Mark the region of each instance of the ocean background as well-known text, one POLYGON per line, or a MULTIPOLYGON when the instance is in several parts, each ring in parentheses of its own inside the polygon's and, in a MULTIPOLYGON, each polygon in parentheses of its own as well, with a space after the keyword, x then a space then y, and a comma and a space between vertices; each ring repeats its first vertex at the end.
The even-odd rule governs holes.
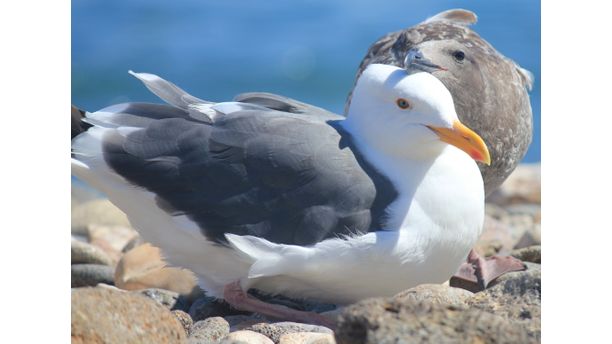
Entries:
POLYGON ((453 8, 466 8, 478 14, 478 23, 471 27, 504 55, 514 60, 535 75, 535 84, 530 94, 534 120, 534 139, 523 162, 537 162, 541 160, 540 145, 540 48, 541 44, 540 21, 540 2, 531 0, 410 1, 320 0, 294 1, 272 0, 261 1, 215 0, 72 0, 72 104, 91 111, 121 102, 134 101, 161 102, 138 81, 128 74, 128 70, 154 73, 176 84, 197 97, 214 101, 225 101, 242 92, 263 91, 281 94, 342 114, 346 97, 353 84, 357 67, 371 44, 386 33, 412 26, 441 11, 453 8))

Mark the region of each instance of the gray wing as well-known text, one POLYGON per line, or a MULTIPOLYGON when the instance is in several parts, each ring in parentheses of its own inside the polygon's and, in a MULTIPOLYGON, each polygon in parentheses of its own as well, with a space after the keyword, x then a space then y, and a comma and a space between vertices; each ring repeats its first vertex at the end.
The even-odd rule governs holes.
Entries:
POLYGON ((295 100, 284 96, 262 92, 253 92, 249 93, 243 93, 238 95, 233 99, 236 101, 245 103, 256 104, 271 109, 296 114, 305 114, 311 116, 315 116, 323 120, 339 120, 344 118, 344 117, 321 108, 295 100))
MULTIPOLYGON (((220 243, 226 242, 224 234, 253 235, 278 243, 310 245, 326 238, 379 229, 382 225, 385 207, 398 195, 391 183, 362 159, 351 142, 350 136, 343 132, 336 122, 323 120, 307 111, 303 113, 286 112, 259 107, 242 109, 217 117, 213 124, 195 119, 185 110, 165 105, 138 104, 123 106, 116 118, 129 121, 133 131, 126 135, 117 135, 105 138, 103 146, 104 159, 113 170, 133 184, 155 193, 160 207, 174 215, 186 215, 198 224, 208 238, 220 243)), ((286 99, 266 96, 262 99, 278 99, 287 104, 286 99)), ((274 109, 276 104, 266 104, 274 109)))

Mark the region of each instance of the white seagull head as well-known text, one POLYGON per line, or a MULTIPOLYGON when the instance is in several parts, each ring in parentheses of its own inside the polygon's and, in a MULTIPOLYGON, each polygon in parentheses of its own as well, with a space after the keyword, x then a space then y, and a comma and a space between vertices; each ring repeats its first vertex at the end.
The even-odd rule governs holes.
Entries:
POLYGON ((348 114, 347 125, 352 131, 357 132, 371 145, 391 155, 417 158, 421 157, 434 157, 448 145, 454 146, 464 151, 475 160, 490 165, 489 152, 483 140, 474 132, 462 124, 458 119, 451 94, 441 81, 429 73, 421 72, 410 74, 403 69, 394 66, 379 64, 370 64, 357 80, 348 114))

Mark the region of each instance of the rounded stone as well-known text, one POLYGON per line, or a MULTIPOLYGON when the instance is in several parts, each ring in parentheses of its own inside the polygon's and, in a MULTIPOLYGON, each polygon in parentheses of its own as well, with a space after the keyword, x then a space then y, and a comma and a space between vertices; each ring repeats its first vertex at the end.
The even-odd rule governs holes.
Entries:
POLYGON ((291 333, 305 332, 318 333, 333 334, 332 330, 323 326, 292 322, 278 322, 273 324, 267 323, 258 323, 244 329, 262 334, 271 339, 275 343, 279 343, 281 336, 291 333))
POLYGON ((73 290, 71 297, 71 331, 72 343, 181 343, 186 341, 186 336, 181 325, 171 312, 153 301, 141 295, 116 291, 105 288, 82 288, 73 290))
POLYGON ((73 264, 71 267, 71 287, 74 288, 90 286, 95 286, 100 283, 111 285, 114 285, 114 268, 106 265, 90 264, 73 264))
POLYGON ((187 336, 191 333, 191 328, 193 324, 193 321, 190 316, 186 312, 179 310, 171 310, 172 314, 176 317, 183 327, 187 336))
POLYGON ((394 299, 399 301, 414 302, 427 302, 448 305, 457 305, 459 306, 467 304, 464 302, 469 298, 474 295, 473 293, 464 289, 451 287, 447 285, 439 284, 424 284, 401 292, 394 296, 394 299))
POLYGON ((274 344, 274 342, 269 338, 259 333, 247 330, 242 330, 234 332, 227 335, 221 342, 223 344, 274 344))
POLYGON ((512 256, 525 262, 529 262, 534 263, 541 264, 541 245, 530 246, 525 248, 514 250, 511 254, 512 256))
POLYGON ((93 245, 75 240, 71 240, 71 264, 94 264, 105 265, 112 266, 112 260, 104 251, 93 245))
POLYGON ((192 325, 189 338, 189 343, 214 343, 218 342, 228 335, 230 330, 230 327, 227 321, 221 317, 213 317, 198 321, 192 325))
POLYGON ((336 342, 333 334, 324 333, 308 332, 296 332, 282 335, 279 340, 278 344, 335 344, 336 342))

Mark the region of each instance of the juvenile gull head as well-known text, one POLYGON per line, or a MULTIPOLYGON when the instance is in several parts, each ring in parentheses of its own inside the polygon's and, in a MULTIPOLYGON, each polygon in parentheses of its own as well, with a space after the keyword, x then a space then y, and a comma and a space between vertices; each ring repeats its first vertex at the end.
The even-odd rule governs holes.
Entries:
MULTIPOLYGON (((406 62, 414 62, 423 59, 446 70, 431 68, 427 70, 439 79, 451 91, 459 119, 482 137, 491 151, 491 166, 480 165, 487 195, 499 186, 514 169, 524 156, 532 138, 532 114, 528 93, 534 76, 498 52, 467 25, 476 23, 476 14, 465 10, 450 10, 441 13, 413 27, 387 34, 372 45, 361 63, 357 75, 360 75, 367 66, 373 63, 383 63, 414 70, 416 65, 406 65, 406 62)), ((350 94, 347 100, 346 110, 351 100, 350 94)))

